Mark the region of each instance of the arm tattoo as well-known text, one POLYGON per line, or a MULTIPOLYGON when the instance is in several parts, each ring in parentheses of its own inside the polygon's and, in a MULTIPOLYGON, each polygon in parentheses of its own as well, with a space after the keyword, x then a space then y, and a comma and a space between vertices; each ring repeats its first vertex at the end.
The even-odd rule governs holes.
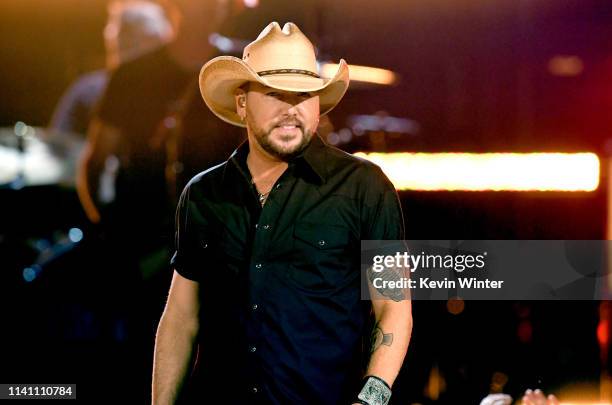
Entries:
POLYGON ((380 321, 377 321, 373 329, 371 336, 371 343, 370 354, 377 350, 381 345, 391 346, 393 339, 393 333, 384 333, 379 325, 380 321))
POLYGON ((368 279, 374 288, 383 296, 389 298, 394 301, 398 302, 406 299, 405 295, 402 289, 396 288, 390 288, 385 286, 378 288, 374 287, 374 278, 380 278, 385 281, 397 281, 401 280, 401 276, 399 272, 395 269, 391 268, 386 268, 381 272, 374 272, 372 267, 370 266, 367 270, 368 279))

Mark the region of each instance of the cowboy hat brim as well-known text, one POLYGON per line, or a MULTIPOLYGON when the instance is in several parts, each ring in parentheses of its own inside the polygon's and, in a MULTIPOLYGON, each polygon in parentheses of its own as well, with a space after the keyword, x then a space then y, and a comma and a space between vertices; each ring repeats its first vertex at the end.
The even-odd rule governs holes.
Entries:
POLYGON ((235 90, 247 82, 258 82, 265 86, 284 91, 316 93, 319 97, 320 103, 320 114, 324 115, 333 109, 344 95, 349 85, 349 70, 346 62, 341 60, 333 77, 329 79, 323 79, 295 73, 287 73, 264 76, 259 75, 241 59, 231 56, 220 56, 211 60, 202 67, 199 77, 199 85, 201 94, 206 104, 214 114, 224 121, 237 126, 246 127, 236 112, 235 97, 235 90))

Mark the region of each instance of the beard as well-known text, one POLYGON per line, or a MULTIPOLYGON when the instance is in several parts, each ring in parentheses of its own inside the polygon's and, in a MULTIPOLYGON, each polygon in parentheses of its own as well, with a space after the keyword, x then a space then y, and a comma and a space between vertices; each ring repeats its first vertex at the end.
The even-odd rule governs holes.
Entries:
POLYGON ((284 118, 266 128, 260 127, 250 120, 247 114, 247 124, 258 144, 269 154, 283 161, 287 162, 293 159, 297 156, 307 147, 311 140, 313 135, 313 131, 305 128, 302 122, 295 118, 284 118), (299 135, 273 134, 275 130, 280 130, 281 125, 295 125, 299 135), (299 141, 295 142, 294 138, 300 137, 299 141), (291 141, 293 141, 291 145, 286 144, 291 141))

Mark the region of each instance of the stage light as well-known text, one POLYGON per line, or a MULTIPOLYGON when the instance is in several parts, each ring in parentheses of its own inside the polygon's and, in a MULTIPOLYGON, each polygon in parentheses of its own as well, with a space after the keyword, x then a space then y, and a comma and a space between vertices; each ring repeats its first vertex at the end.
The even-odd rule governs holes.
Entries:
POLYGON ((258 6, 259 4, 259 0, 243 0, 244 5, 249 8, 254 8, 258 6))
POLYGON ((548 65, 549 72, 553 75, 557 76, 566 77, 570 77, 580 75, 584 69, 584 65, 582 61, 579 57, 575 56, 561 55, 557 55, 549 60, 548 65))
POLYGON ((68 236, 71 242, 76 243, 80 242, 83 238, 83 233, 81 229, 77 228, 71 228, 68 233, 68 236))
MULTIPOLYGON (((349 65, 350 77, 352 81, 384 85, 394 85, 399 79, 397 74, 390 70, 380 68, 356 65, 349 65)), ((338 68, 338 64, 330 63, 322 63, 320 67, 320 75, 325 78, 330 78, 335 74, 338 68)))
POLYGON ((351 141, 353 137, 351 130, 347 128, 343 128, 338 131, 338 134, 340 138, 340 139, 343 143, 347 143, 351 141))
POLYGON ((590 153, 406 153, 360 153, 354 155, 370 160, 379 165, 398 190, 449 191, 593 191, 597 189, 599 182, 600 163, 597 155, 590 153))
POLYGON ((450 314, 457 315, 461 314, 464 310, 465 308, 465 304, 464 300, 458 297, 452 297, 454 298, 450 298, 447 302, 447 309, 450 314))
MULTIPOLYGON (((226 37, 217 33, 214 33, 209 36, 209 43, 216 47, 218 49, 223 52, 230 53, 235 51, 238 47, 231 38, 226 37)), ((173 124, 168 122, 164 122, 166 126, 173 124)))
POLYGON ((597 338, 600 345, 602 345, 607 346, 609 342, 609 325, 607 321, 602 321, 598 324, 597 331, 597 338))
POLYGON ((612 403, 608 402, 560 402, 560 405, 612 405, 612 403))
POLYGON ((40 273, 42 269, 40 266, 35 264, 30 267, 27 267, 23 269, 22 275, 25 281, 29 283, 30 282, 34 281, 40 273))
POLYGON ((332 145, 338 145, 341 141, 339 134, 335 132, 330 132, 327 136, 327 142, 332 145))
POLYGON ((20 121, 18 121, 14 126, 14 131, 15 135, 20 136, 25 136, 27 132, 27 126, 24 122, 20 121))
POLYGON ((29 282, 33 281, 36 277, 36 273, 35 272, 32 268, 28 267, 23 270, 23 277, 25 281, 29 282))

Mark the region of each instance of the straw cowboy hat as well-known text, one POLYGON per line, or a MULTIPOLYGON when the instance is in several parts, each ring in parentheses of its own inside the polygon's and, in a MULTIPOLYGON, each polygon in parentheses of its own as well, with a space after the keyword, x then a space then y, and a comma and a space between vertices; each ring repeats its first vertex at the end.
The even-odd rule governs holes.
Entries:
POLYGON ((313 45, 294 23, 288 23, 281 29, 277 22, 272 22, 260 33, 257 39, 244 48, 242 59, 230 56, 219 56, 206 63, 201 70, 199 78, 199 85, 202 97, 211 111, 224 121, 238 126, 245 127, 236 111, 235 102, 235 90, 247 82, 256 82, 275 89, 294 92, 309 92, 317 94, 320 99, 320 115, 328 113, 336 106, 348 88, 349 80, 348 64, 341 59, 338 68, 331 79, 321 78, 318 73, 316 57, 313 45))

